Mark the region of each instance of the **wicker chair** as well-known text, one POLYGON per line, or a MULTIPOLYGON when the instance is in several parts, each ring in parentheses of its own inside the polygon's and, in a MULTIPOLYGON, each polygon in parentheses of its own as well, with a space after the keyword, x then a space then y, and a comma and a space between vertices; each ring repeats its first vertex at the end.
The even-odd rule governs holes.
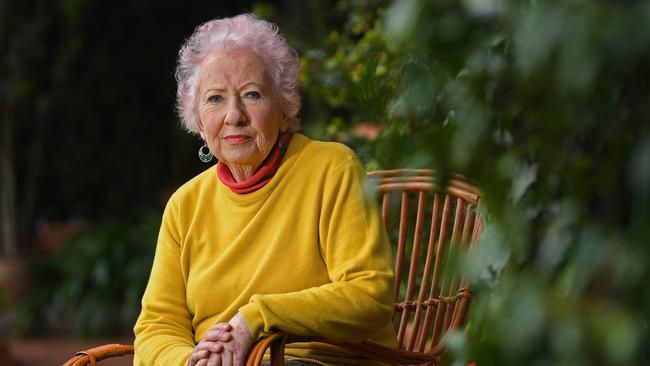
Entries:
MULTIPOLYGON (((395 311, 394 320, 399 348, 394 349, 369 342, 356 344, 333 342, 321 337, 302 337, 278 332, 256 343, 250 351, 246 366, 259 365, 265 353, 270 349, 272 366, 284 365, 284 348, 287 343, 313 341, 328 343, 375 360, 398 365, 417 365, 421 364, 438 365, 446 349, 446 341, 449 334, 462 326, 471 297, 468 280, 456 275, 453 266, 458 255, 474 246, 481 231, 480 214, 478 210, 481 192, 458 175, 451 175, 444 187, 439 186, 435 171, 419 169, 371 171, 368 175, 382 196, 382 214, 391 242, 396 241, 395 290, 394 295, 395 311), (398 221, 393 220, 392 212, 398 213, 398 221)), ((96 361, 106 358, 133 353, 133 347, 129 345, 106 345, 78 353, 63 366, 95 365, 96 361)))

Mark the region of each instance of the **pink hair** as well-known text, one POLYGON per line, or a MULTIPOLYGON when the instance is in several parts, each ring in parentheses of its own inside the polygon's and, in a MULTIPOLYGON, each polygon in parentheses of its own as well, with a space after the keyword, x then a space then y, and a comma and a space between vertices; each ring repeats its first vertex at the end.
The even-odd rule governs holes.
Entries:
POLYGON ((177 111, 185 128, 190 132, 198 133, 198 118, 197 97, 200 66, 208 54, 214 51, 245 48, 251 50, 260 57, 267 66, 267 70, 274 81, 276 91, 280 97, 281 107, 287 119, 290 131, 296 131, 300 129, 300 122, 297 116, 301 105, 299 93, 299 78, 301 69, 296 52, 278 32, 278 28, 275 24, 262 20, 251 14, 242 14, 231 18, 215 19, 202 24, 196 28, 191 36, 181 47, 175 74, 177 82, 177 111))

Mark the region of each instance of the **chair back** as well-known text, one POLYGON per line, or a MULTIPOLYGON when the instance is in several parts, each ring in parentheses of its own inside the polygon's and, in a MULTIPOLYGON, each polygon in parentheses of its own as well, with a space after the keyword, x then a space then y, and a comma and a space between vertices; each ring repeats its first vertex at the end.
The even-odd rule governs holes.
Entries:
POLYGON ((451 175, 445 185, 441 186, 435 171, 423 169, 401 169, 368 172, 369 178, 376 183, 382 199, 382 215, 392 245, 395 250, 395 289, 394 296, 395 310, 394 321, 400 348, 407 351, 434 353, 439 354, 444 346, 445 335, 462 325, 471 296, 468 281, 456 275, 454 264, 461 253, 473 247, 481 230, 480 215, 478 208, 481 192, 459 175, 451 175))

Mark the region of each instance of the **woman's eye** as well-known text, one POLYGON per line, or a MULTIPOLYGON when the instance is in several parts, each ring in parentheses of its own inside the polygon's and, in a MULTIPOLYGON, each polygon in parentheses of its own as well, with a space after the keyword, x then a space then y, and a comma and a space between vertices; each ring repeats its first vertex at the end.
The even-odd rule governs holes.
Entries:
POLYGON ((223 97, 220 95, 212 95, 207 98, 207 100, 208 102, 213 103, 217 103, 223 100, 223 97))
POLYGON ((261 94, 259 92, 255 91, 250 91, 244 94, 246 98, 255 99, 259 99, 261 98, 261 94))

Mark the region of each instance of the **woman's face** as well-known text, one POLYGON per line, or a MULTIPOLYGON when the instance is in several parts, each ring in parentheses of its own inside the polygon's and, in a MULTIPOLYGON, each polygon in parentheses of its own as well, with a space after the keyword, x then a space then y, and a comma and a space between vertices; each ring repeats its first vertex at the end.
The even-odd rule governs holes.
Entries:
POLYGON ((216 51, 207 56, 199 70, 199 86, 198 103, 200 135, 207 143, 211 151, 235 173, 233 170, 243 171, 248 177, 255 172, 275 145, 279 131, 286 131, 287 127, 273 83, 262 60, 252 51, 245 49, 216 51))

